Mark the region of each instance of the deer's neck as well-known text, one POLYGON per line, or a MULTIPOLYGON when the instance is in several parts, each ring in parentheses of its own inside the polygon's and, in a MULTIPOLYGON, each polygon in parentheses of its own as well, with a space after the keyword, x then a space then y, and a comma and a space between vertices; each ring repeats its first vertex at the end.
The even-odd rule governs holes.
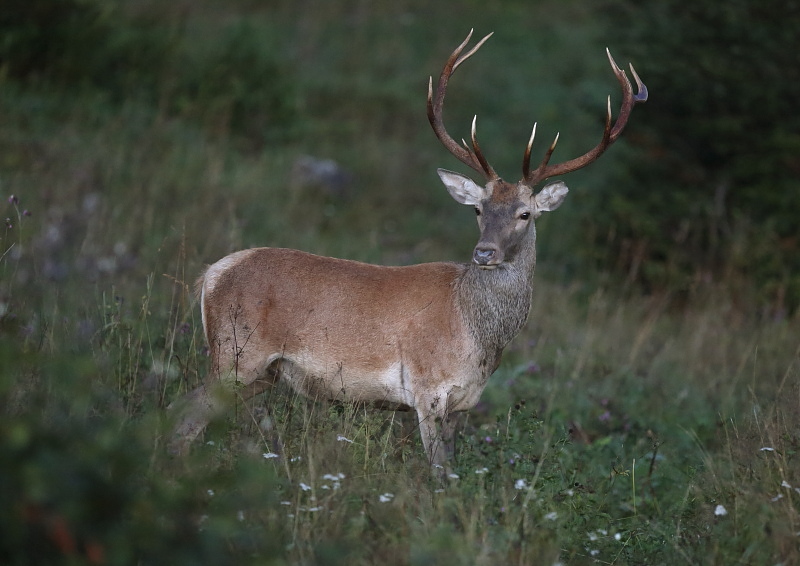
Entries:
POLYGON ((506 263, 493 270, 480 269, 477 265, 472 264, 468 265, 458 285, 459 300, 463 314, 478 344, 487 352, 502 350, 520 331, 526 323, 531 304, 532 278, 535 265, 535 250, 526 257, 518 257, 515 261, 506 263))

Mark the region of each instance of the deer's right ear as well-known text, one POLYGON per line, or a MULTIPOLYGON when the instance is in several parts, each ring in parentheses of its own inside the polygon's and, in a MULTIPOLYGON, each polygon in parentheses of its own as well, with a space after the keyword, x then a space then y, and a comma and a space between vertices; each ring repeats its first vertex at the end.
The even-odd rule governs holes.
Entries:
POLYGON ((467 205, 477 205, 486 197, 486 190, 483 186, 478 185, 470 178, 458 173, 443 169, 438 169, 437 171, 442 181, 450 194, 457 202, 467 205))

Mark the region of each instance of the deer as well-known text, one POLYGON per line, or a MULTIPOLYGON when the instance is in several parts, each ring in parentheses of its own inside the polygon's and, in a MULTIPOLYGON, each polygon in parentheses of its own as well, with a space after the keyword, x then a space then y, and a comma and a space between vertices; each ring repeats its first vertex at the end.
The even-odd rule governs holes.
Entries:
POLYGON ((472 121, 471 144, 456 142, 445 129, 442 113, 448 83, 453 73, 491 37, 491 32, 465 53, 472 31, 447 59, 434 91, 432 76, 428 81, 427 116, 437 138, 453 156, 485 179, 485 186, 460 173, 438 168, 439 179, 456 202, 475 208, 480 235, 469 263, 438 262, 404 266, 384 266, 326 257, 292 249, 261 247, 234 252, 206 268, 196 283, 205 335, 210 352, 210 369, 203 383, 172 405, 180 406, 170 445, 172 453, 185 453, 211 420, 225 411, 225 392, 236 388, 241 400, 249 399, 281 381, 306 398, 369 404, 383 409, 413 410, 429 465, 442 470, 453 458, 455 414, 475 407, 505 348, 526 324, 531 305, 536 256, 535 218, 560 206, 569 190, 562 181, 551 182, 535 193, 534 188, 544 180, 578 170, 597 160, 620 136, 635 104, 647 101, 647 90, 631 64, 630 69, 638 87, 635 94, 625 71, 619 68, 607 49, 608 60, 622 90, 621 109, 613 122, 609 95, 603 136, 596 146, 583 155, 561 163, 549 163, 559 138, 557 134, 537 168, 530 167, 535 123, 523 155, 522 178, 514 184, 502 180, 485 157, 477 141, 475 117, 472 121))

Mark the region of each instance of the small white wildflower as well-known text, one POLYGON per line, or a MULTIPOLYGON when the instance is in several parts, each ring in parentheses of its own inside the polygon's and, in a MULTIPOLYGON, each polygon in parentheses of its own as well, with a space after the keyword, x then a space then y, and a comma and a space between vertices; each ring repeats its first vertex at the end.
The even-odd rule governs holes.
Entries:
POLYGON ((443 469, 443 466, 442 466, 438 464, 434 464, 433 467, 437 469, 443 469))
POLYGON ((787 481, 783 480, 780 486, 788 489, 792 489, 792 487, 787 481))
POLYGON ((522 490, 527 488, 527 485, 524 479, 517 479, 514 486, 516 490, 522 490))
POLYGON ((574 491, 573 489, 569 489, 565 492, 567 496, 572 497, 574 495, 574 491))
POLYGON ((455 473, 449 473, 448 476, 448 478, 453 479, 460 479, 459 475, 455 473))
POLYGON ((598 529, 597 531, 600 535, 605 536, 607 536, 608 533, 607 530, 603 529, 598 529))
POLYGON ((302 457, 300 456, 295 456, 297 457, 292 457, 290 460, 290 462, 297 462, 302 460, 302 457))
POLYGON ((554 521, 558 518, 558 516, 557 512, 553 511, 553 512, 548 513, 543 517, 547 520, 554 521))
POLYGON ((614 538, 616 541, 620 541, 622 537, 622 534, 619 532, 618 532, 614 534, 614 538))
POLYGON ((780 493, 775 496, 776 497, 771 498, 771 502, 775 502, 783 498, 783 494, 780 493))
POLYGON ((290 506, 293 504, 290 501, 286 500, 280 502, 281 505, 290 506))
POLYGON ((485 467, 475 470, 475 474, 484 474, 489 472, 488 468, 485 467))
POLYGON ((434 493, 443 493, 445 490, 443 488, 439 488, 434 490, 434 493))
POLYGON ((720 504, 721 505, 717 505, 714 511, 715 516, 723 516, 727 515, 728 512, 724 506, 720 504))
POLYGON ((263 458, 268 459, 279 458, 279 455, 275 453, 269 452, 267 452, 262 454, 263 458))
POLYGON ((323 507, 321 506, 318 506, 314 507, 308 508, 308 511, 311 512, 317 512, 323 509, 323 507))
POLYGON ((597 540, 598 538, 597 534, 594 532, 589 532, 588 535, 589 540, 593 542, 597 540))
POLYGON ((215 493, 213 489, 209 489, 208 488, 207 493, 210 497, 212 497, 216 494, 215 493))
POLYGON ((763 447, 759 450, 763 452, 765 451, 772 452, 773 452, 776 450, 772 447, 763 447))
POLYGON ((330 486, 326 485, 328 484, 323 484, 322 486, 321 484, 321 489, 324 490, 330 490, 330 486))
POLYGON ((302 482, 300 482, 299 487, 304 491, 308 491, 312 489, 311 486, 308 485, 302 482))
POLYGON ((349 439, 342 435, 337 435, 337 441, 342 442, 353 443, 354 441, 349 439))
POLYGON ((206 445, 213 446, 215 445, 215 442, 212 440, 210 440, 206 442, 206 445))
POLYGON ((245 517, 245 515, 243 511, 241 509, 237 514, 237 518, 240 522, 244 521, 245 517))
POLYGON ((600 551, 596 549, 592 549, 591 551, 590 549, 590 554, 593 558, 594 557, 598 555, 599 555, 600 551))
POLYGON ((322 479, 337 482, 345 478, 345 475, 341 473, 337 473, 339 474, 326 474, 322 476, 322 479))
POLYGON ((379 496, 379 500, 381 503, 385 503, 390 502, 394 498, 394 494, 390 493, 386 493, 382 494, 379 496))

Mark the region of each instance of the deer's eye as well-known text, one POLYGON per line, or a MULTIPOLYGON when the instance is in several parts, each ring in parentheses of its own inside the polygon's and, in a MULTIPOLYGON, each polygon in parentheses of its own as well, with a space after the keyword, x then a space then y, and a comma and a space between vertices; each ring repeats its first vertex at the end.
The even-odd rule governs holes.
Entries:
POLYGON ((475 207, 475 212, 477 216, 480 216, 481 214, 481 212, 479 208, 477 207, 475 207))
POLYGON ((522 212, 524 213, 520 214, 519 218, 523 220, 528 220, 530 217, 530 212, 522 212))

